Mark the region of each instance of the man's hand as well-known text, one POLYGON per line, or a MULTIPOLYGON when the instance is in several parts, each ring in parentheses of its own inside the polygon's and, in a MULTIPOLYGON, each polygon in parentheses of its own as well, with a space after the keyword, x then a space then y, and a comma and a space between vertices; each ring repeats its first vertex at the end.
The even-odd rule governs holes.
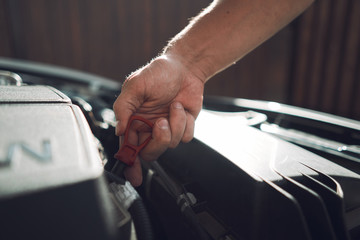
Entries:
MULTIPOLYGON (((139 115, 153 122, 152 138, 147 146, 140 152, 140 156, 143 160, 150 161, 155 160, 168 148, 174 148, 181 142, 189 142, 193 137, 195 119, 200 111, 202 106, 204 83, 205 80, 200 78, 189 71, 186 66, 180 60, 173 56, 164 55, 155 59, 149 64, 130 75, 123 85, 122 91, 114 104, 115 115, 118 122, 116 130, 116 134, 120 136, 124 134, 130 116, 134 114, 139 115)), ((141 166, 138 156, 133 166, 127 168, 124 173, 127 179, 135 186, 141 185, 142 179, 141 166)), ((142 133, 140 129, 131 134, 131 142, 141 143, 146 133, 142 133)))

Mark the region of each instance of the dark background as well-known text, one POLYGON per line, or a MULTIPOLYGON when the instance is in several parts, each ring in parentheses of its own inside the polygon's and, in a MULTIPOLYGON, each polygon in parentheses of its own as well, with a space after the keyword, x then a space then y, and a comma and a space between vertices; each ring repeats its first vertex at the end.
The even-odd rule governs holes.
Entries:
MULTIPOLYGON (((85 71, 121 81, 130 73, 157 55, 168 40, 186 25, 190 17, 194 16, 212 1, 206 0, 42 0, 0 0, 0 56, 49 63, 85 71)), ((332 113, 360 120, 360 0, 318 0, 306 12, 277 34, 233 66, 213 78, 206 86, 205 95, 218 95, 275 101, 332 113)))

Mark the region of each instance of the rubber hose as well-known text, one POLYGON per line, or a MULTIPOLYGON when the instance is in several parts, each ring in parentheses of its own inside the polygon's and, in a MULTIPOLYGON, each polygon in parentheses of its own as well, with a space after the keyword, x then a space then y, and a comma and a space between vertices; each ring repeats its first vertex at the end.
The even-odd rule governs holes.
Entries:
POLYGON ((136 199, 129 208, 128 210, 132 217, 134 224, 136 232, 137 238, 139 240, 153 240, 154 238, 153 232, 149 215, 143 202, 142 199, 136 199))

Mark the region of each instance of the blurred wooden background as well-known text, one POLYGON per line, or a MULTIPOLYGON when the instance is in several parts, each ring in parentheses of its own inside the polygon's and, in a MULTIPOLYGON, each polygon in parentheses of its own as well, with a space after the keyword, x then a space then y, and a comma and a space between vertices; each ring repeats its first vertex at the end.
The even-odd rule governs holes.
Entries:
MULTIPOLYGON (((37 61, 68 67, 100 75, 120 81, 124 80, 125 76, 157 55, 168 40, 186 25, 190 17, 194 16, 211 2, 210 0, 54 0, 0 0, 0 56, 37 61)), ((237 97, 275 101, 328 112, 360 120, 360 0, 318 0, 307 11, 288 26, 233 66, 216 76, 207 83, 205 94, 237 97)))

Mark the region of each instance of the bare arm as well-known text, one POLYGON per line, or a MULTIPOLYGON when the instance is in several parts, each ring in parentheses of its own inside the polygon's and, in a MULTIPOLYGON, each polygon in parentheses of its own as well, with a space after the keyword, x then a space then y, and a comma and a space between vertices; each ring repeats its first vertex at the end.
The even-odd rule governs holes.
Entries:
POLYGON ((214 75, 240 59, 255 48, 273 35, 305 10, 314 0, 215 0, 212 4, 191 21, 190 24, 170 41, 164 52, 165 54, 178 56, 188 66, 190 70, 197 74, 203 79, 207 80, 214 75))
MULTIPOLYGON (((195 120, 201 109, 204 85, 207 80, 217 73, 241 58, 275 33, 303 11, 313 1, 309 0, 215 0, 211 5, 190 22, 188 26, 170 41, 163 53, 148 64, 134 72, 127 78, 120 95, 114 104, 114 109, 118 122, 116 134, 120 136, 124 133, 128 121, 131 115, 140 115, 154 122, 151 141, 140 153, 142 159, 149 161, 154 160, 168 148, 176 147, 180 141, 187 142, 191 140, 193 136, 195 120)), ((135 186, 140 185, 142 181, 141 168, 139 158, 137 158, 133 166, 126 169, 125 174, 128 180, 135 186)), ((134 130, 133 142, 140 141, 143 137, 141 131, 134 130)))

